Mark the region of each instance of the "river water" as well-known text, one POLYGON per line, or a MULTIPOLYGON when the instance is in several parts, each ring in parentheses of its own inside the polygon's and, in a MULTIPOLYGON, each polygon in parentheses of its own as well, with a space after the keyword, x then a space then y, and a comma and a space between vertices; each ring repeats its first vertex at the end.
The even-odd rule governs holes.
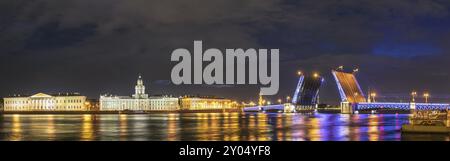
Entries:
POLYGON ((408 114, 360 114, 356 115, 336 114, 311 114, 289 113, 182 113, 180 114, 73 114, 68 115, 60 114, 33 115, 29 114, 8 114, 0 115, 0 140, 21 141, 50 141, 54 140, 71 141, 85 140, 116 141, 220 141, 381 141, 418 140, 429 140, 450 141, 450 135, 401 134, 401 125, 408 122, 408 114))

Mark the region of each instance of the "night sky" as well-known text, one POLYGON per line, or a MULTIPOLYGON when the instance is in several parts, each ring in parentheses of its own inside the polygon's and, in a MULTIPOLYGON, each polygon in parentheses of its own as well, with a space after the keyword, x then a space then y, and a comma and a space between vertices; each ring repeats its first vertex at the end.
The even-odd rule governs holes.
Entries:
POLYGON ((426 90, 430 92, 432 101, 450 102, 450 0, 360 0, 356 1, 338 0, 277 0, 273 1, 259 0, 202 0, 158 1, 142 0, 1 0, 0 8, 0 96, 7 96, 11 94, 33 94, 37 92, 57 93, 62 92, 78 92, 92 98, 98 98, 100 94, 109 93, 120 95, 131 95, 134 91, 134 86, 139 72, 143 75, 148 93, 181 95, 188 94, 213 95, 243 100, 251 99, 256 100, 259 86, 221 86, 191 85, 175 86, 170 83, 170 72, 175 63, 169 61, 173 49, 184 48, 193 49, 193 40, 203 40, 203 48, 253 48, 280 48, 280 90, 278 95, 270 98, 282 98, 293 94, 297 79, 295 71, 300 70, 306 73, 319 72, 327 80, 320 93, 322 103, 338 103, 338 91, 330 70, 342 64, 348 69, 359 67, 358 78, 365 93, 370 88, 375 89, 381 97, 377 100, 408 100, 409 93, 414 89, 421 93, 426 90))

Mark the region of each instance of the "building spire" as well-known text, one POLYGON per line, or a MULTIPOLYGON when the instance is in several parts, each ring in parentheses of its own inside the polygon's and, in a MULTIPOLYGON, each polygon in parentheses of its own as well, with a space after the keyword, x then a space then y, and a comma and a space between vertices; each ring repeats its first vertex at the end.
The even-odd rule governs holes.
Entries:
MULTIPOLYGON (((144 86, 143 84, 143 82, 141 74, 139 72, 138 80, 137 81, 137 85, 144 86)), ((144 88, 145 88, 146 87, 144 87, 144 88)))
POLYGON ((139 74, 136 86, 135 87, 135 95, 134 93, 133 97, 139 99, 145 98, 148 98, 148 96, 145 92, 145 86, 144 86, 142 77, 140 73, 139 74))

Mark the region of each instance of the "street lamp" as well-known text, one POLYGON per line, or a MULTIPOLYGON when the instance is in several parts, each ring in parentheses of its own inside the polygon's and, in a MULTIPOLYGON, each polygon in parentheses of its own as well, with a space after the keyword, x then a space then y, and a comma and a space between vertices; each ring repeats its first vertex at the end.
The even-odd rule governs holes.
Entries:
POLYGON ((375 100, 376 94, 377 93, 373 92, 369 95, 372 97, 372 101, 375 102, 377 102, 375 100))
POLYGON ((411 94, 412 98, 412 102, 415 102, 415 97, 417 96, 417 92, 415 91, 414 90, 411 94))
POLYGON ((425 97, 425 103, 428 103, 428 99, 430 96, 428 92, 426 92, 422 95, 425 97))
POLYGON ((297 71, 297 75, 301 76, 302 74, 302 72, 301 71, 297 71))
POLYGON ((286 99, 287 101, 286 102, 288 103, 290 99, 290 96, 287 96, 286 99))
POLYGON ((314 73, 313 76, 315 78, 319 77, 319 74, 318 73, 314 73))
POLYGON ((277 100, 280 105, 282 102, 282 101, 283 100, 279 99, 277 100))

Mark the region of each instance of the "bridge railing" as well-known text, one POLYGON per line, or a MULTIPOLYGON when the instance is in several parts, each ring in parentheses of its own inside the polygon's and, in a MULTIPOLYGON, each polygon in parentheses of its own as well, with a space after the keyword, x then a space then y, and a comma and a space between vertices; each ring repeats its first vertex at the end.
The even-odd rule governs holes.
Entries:
POLYGON ((433 103, 416 103, 416 110, 447 110, 449 108, 449 104, 433 103))
POLYGON ((356 110, 363 110, 378 109, 382 109, 386 108, 387 109, 394 109, 409 110, 410 108, 410 103, 401 103, 383 102, 377 102, 375 103, 360 103, 356 104, 356 110))
POLYGON ((414 105, 416 110, 444 110, 449 109, 449 104, 439 103, 403 103, 385 102, 375 102, 371 103, 357 103, 355 109, 357 110, 361 110, 380 109, 390 109, 409 110, 413 108, 410 108, 414 105))

